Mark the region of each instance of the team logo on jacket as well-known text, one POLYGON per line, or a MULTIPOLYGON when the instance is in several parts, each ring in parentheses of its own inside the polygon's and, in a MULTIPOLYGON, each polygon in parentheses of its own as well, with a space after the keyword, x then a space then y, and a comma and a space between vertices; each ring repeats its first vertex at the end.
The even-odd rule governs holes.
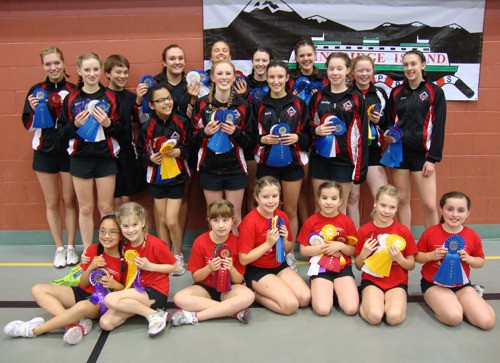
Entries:
POLYGON ((426 101, 429 97, 428 93, 425 91, 423 92, 419 95, 419 99, 422 101, 426 101))
POLYGON ((180 135, 175 131, 174 131, 171 136, 171 139, 179 140, 180 139, 180 135))
POLYGON ((292 106, 287 110, 287 114, 291 117, 293 117, 297 112, 292 106))
POLYGON ((350 100, 348 101, 343 103, 341 107, 342 110, 347 111, 351 111, 353 107, 353 105, 351 101, 350 100))

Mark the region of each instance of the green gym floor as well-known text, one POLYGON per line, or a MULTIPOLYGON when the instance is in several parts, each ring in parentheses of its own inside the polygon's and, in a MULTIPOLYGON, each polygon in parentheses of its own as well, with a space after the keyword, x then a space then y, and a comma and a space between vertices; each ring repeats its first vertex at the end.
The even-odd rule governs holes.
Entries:
MULTIPOLYGON (((146 319, 135 317, 110 333, 102 332, 96 321, 92 330, 79 345, 71 346, 62 341, 63 331, 56 331, 33 339, 0 337, 0 362, 56 362, 60 363, 99 362, 197 362, 276 362, 387 362, 498 362, 500 355, 500 323, 491 331, 482 331, 465 322, 456 327, 448 327, 438 322, 428 307, 423 303, 419 287, 420 265, 410 273, 407 319, 400 326, 391 327, 384 323, 378 326, 370 326, 357 315, 350 318, 335 308, 327 317, 319 317, 309 308, 301 309, 291 316, 281 316, 256 305, 251 307, 251 320, 247 326, 232 318, 204 322, 196 326, 168 327, 163 334, 153 339, 148 337, 146 319)), ((0 300, 0 324, 2 328, 11 320, 28 320, 36 316, 50 317, 31 300, 30 287, 36 283, 48 282, 69 272, 69 267, 59 270, 52 266, 54 247, 35 245, 4 245, 0 246, 0 285, 2 289, 0 300)), ((485 239, 483 245, 487 258, 485 267, 471 272, 471 281, 485 286, 485 297, 500 317, 500 239, 485 239)), ((192 283, 190 273, 178 277, 172 277, 168 310, 171 314, 175 309, 172 300, 173 294, 192 283)), ((308 264, 299 258, 299 272, 305 278, 308 264)), ((360 281, 360 273, 354 268, 358 285, 360 281)), ((190 250, 188 245, 183 254, 188 258, 190 250)))

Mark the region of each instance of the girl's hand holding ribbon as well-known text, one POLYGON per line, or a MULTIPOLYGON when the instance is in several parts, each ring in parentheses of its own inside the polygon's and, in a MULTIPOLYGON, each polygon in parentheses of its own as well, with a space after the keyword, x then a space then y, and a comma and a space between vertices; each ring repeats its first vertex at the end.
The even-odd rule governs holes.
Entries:
POLYGON ((474 258, 469 255, 464 249, 462 249, 458 251, 458 255, 460 256, 460 260, 470 265, 473 263, 474 259, 474 258))
POLYGON ((268 135, 266 135, 261 138, 261 142, 262 144, 271 145, 275 145, 280 143, 280 137, 276 135, 270 134, 268 135))
POLYGON ((31 93, 28 97, 28 101, 30 105, 33 110, 34 112, 36 107, 39 103, 39 100, 32 95, 31 93))
POLYGON ((392 259, 397 262, 401 261, 401 257, 403 260, 404 258, 399 248, 396 244, 392 244, 388 249, 388 251, 392 259))
POLYGON ((181 152, 179 148, 173 148, 173 149, 166 151, 164 155, 166 157, 178 158, 180 156, 181 152))
POLYGON ((286 242, 288 239, 288 230, 285 224, 283 223, 280 227, 279 231, 279 235, 282 237, 284 242, 286 242))
POLYGON ((369 113, 369 121, 373 122, 374 124, 378 124, 380 121, 380 117, 381 117, 380 113, 374 111, 371 113, 369 113))
POLYGON ((279 230, 276 228, 272 228, 274 229, 270 229, 267 234, 265 243, 271 248, 275 245, 280 235, 279 230))
POLYGON ((344 244, 345 243, 333 241, 320 246, 322 247, 321 248, 322 253, 327 255, 330 256, 340 257, 342 254, 340 250, 344 244))
POLYGON ((245 80, 241 79, 234 82, 234 86, 236 93, 240 96, 244 95, 247 91, 247 84, 245 80))
POLYGON ((108 289, 115 289, 116 287, 116 282, 113 277, 113 276, 109 275, 111 276, 103 276, 100 280, 103 286, 104 287, 108 289))
POLYGON ((135 265, 140 269, 145 271, 149 271, 152 269, 152 265, 150 261, 145 257, 136 257, 135 260, 135 265))
POLYGON ((375 238, 371 238, 367 239, 363 246, 361 254, 368 256, 375 251, 376 251, 379 245, 378 240, 375 238))
POLYGON ((95 118, 102 126, 107 128, 108 127, 111 125, 111 121, 106 112, 99 107, 95 107, 92 109, 92 113, 95 118))
POLYGON ((101 256, 95 256, 90 267, 93 270, 106 266, 106 263, 103 257, 101 256))
POLYGON ((148 90, 148 86, 144 83, 139 83, 136 89, 136 105, 142 105, 143 99, 146 94, 148 90))
POLYGON ((220 123, 218 121, 214 120, 208 122, 204 129, 205 135, 209 137, 216 133, 221 127, 220 123))
POLYGON ((189 82, 187 86, 187 91, 190 96, 191 96, 191 103, 193 106, 196 101, 197 100, 200 89, 200 82, 189 82))
POLYGON ((440 260, 444 259, 447 253, 448 253, 448 249, 446 247, 442 246, 438 248, 436 248, 433 252, 433 260, 437 261, 440 260))
POLYGON ((287 146, 292 145, 298 142, 298 135, 294 133, 290 133, 292 134, 285 134, 281 136, 280 141, 281 144, 287 146))
POLYGON ((391 143, 395 143, 396 141, 397 140, 393 137, 389 136, 387 136, 387 130, 384 134, 384 138, 385 142, 391 144, 391 143))
POLYGON ((231 122, 224 122, 219 124, 223 132, 229 135, 231 135, 235 132, 236 128, 236 126, 231 122))
POLYGON ((231 257, 227 257, 227 258, 222 259, 222 267, 229 271, 231 271, 233 267, 233 261, 231 257))
POLYGON ((333 122, 329 121, 325 121, 323 124, 317 127, 316 126, 315 132, 317 136, 327 136, 331 134, 332 134, 335 129, 333 122))
POLYGON ((75 117, 74 123, 76 127, 79 127, 83 126, 90 116, 90 112, 87 110, 83 110, 82 112, 78 113, 75 117))
POLYGON ((151 154, 150 159, 154 164, 160 165, 162 160, 164 156, 159 152, 151 154))

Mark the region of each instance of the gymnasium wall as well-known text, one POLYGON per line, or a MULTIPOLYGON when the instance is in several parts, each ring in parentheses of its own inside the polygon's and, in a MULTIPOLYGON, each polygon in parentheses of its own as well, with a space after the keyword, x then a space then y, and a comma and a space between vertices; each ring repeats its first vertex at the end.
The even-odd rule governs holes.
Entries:
MULTIPOLYGON (((25 130, 20 119, 27 90, 32 85, 43 80, 44 76, 39 56, 39 51, 50 45, 58 46, 64 53, 70 81, 77 82, 75 63, 78 56, 86 52, 96 52, 104 59, 111 54, 120 53, 126 56, 131 64, 129 86, 132 91, 143 74, 157 74, 161 69, 161 52, 169 44, 176 43, 185 50, 188 70, 201 68, 203 56, 202 35, 202 0, 166 1, 133 1, 129 0, 87 1, 25 1, 7 0, 0 3, 0 231, 24 230, 29 231, 48 230, 43 195, 32 168, 31 133, 25 130)), ((500 224, 500 189, 498 185, 500 174, 500 104, 499 100, 500 48, 500 2, 487 0, 484 27, 484 37, 478 102, 448 102, 448 110, 443 161, 437 166, 438 196, 452 189, 467 192, 472 198, 474 206, 468 223, 488 225, 497 230, 500 224)), ((203 195, 196 185, 190 196, 191 205, 187 228, 200 230, 206 227, 203 195)), ((367 190, 363 188, 362 197, 363 221, 368 220, 373 202, 367 190)), ((422 225, 422 212, 414 194, 412 201, 413 225, 422 225)), ((134 199, 146 205, 152 216, 152 200, 146 192, 134 199)), ((103 84, 108 84, 103 76, 103 84)))

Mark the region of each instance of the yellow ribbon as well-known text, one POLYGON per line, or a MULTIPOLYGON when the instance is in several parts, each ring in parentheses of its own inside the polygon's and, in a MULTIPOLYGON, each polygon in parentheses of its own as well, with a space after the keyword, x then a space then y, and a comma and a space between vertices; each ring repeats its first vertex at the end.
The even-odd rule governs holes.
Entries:
POLYGON ((398 235, 394 234, 386 235, 385 242, 385 247, 376 252, 371 256, 364 260, 365 265, 372 271, 377 274, 385 277, 389 276, 393 261, 388 250, 392 245, 396 245, 401 252, 406 246, 406 242, 404 238, 398 235))
POLYGON ((138 269, 135 263, 135 257, 139 257, 139 253, 135 250, 127 250, 124 255, 124 258, 128 265, 126 281, 125 289, 130 288, 132 285, 137 275, 138 271, 138 269))
MULTIPOLYGON (((161 175, 162 179, 171 179, 175 177, 181 173, 181 172, 174 157, 163 157, 161 164, 161 175)), ((161 145, 160 154, 165 155, 166 152, 171 150, 175 147, 176 141, 173 139, 171 139, 161 145)))
POLYGON ((327 241, 332 241, 337 234, 338 234, 337 228, 333 225, 332 224, 328 224, 324 226, 320 232, 320 235, 327 241))

